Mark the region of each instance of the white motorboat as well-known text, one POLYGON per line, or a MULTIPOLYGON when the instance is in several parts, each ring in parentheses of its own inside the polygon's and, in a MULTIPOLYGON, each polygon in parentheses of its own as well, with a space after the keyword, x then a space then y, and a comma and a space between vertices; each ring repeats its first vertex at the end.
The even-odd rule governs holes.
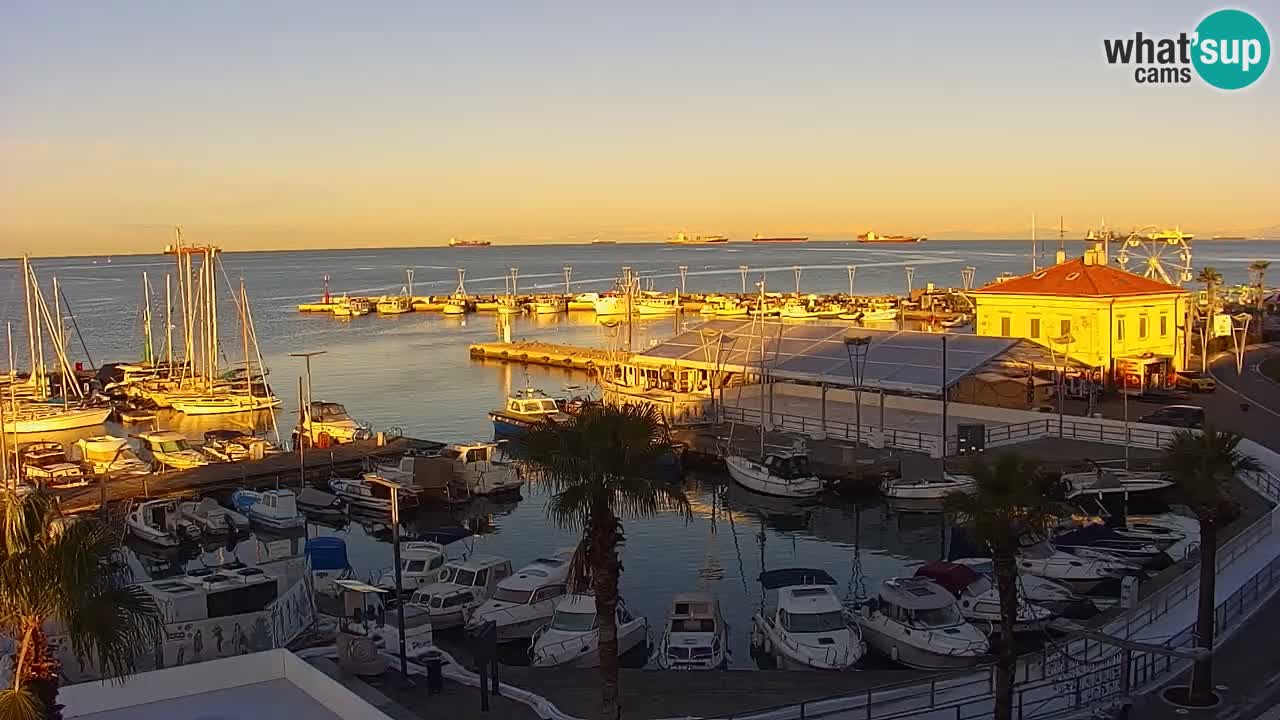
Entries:
POLYGON ((663 669, 711 670, 723 667, 727 660, 727 629, 716 596, 710 593, 699 592, 678 594, 673 597, 664 632, 655 652, 656 663, 663 669))
POLYGON ((295 446, 300 440, 305 444, 312 447, 326 448, 334 444, 341 444, 369 438, 372 434, 369 427, 356 421, 342 404, 333 402, 313 401, 308 404, 305 412, 293 434, 295 446))
POLYGON ((487 413, 493 423, 495 437, 500 438, 518 437, 535 425, 542 422, 562 422, 568 419, 568 415, 561 410, 555 399, 540 389, 529 387, 525 387, 507 397, 504 407, 487 413))
POLYGON ((1064 473, 1061 478, 1066 487, 1066 497, 1070 500, 1085 496, 1115 494, 1126 494, 1157 491, 1170 487, 1173 483, 1160 472, 1134 471, 1115 468, 1107 468, 1094 464, 1091 470, 1073 473, 1064 473))
POLYGON ((963 618, 952 595, 927 578, 891 578, 883 581, 877 597, 862 605, 855 616, 869 646, 898 663, 912 668, 926 670, 948 670, 973 666, 989 651, 989 643, 982 631, 963 618))
POLYGON ((671 315, 680 312, 680 303, 678 297, 661 295, 644 295, 634 303, 635 311, 639 316, 650 316, 671 315))
MULTIPOLYGON (((329 482, 330 490, 353 506, 386 511, 391 509, 393 490, 380 482, 370 482, 369 477, 374 476, 385 482, 389 482, 397 485, 398 503, 401 508, 416 506, 420 499, 421 490, 407 483, 412 477, 406 476, 395 467, 379 468, 376 472, 365 473, 355 478, 332 478, 329 482)), ((408 459, 412 464, 412 458, 402 458, 402 464, 408 459)))
POLYGON ((779 315, 781 319, 802 320, 807 320, 820 318, 820 314, 809 306, 809 304, 801 300, 790 300, 783 304, 779 311, 779 315))
POLYGON ((617 295, 601 295, 593 302, 593 308, 597 316, 603 316, 624 315, 627 311, 627 298, 617 295))
POLYGON ((863 311, 861 314, 861 319, 866 322, 878 322, 889 321, 897 319, 900 311, 896 308, 877 308, 863 311))
POLYGON ((413 311, 412 304, 412 298, 407 295, 398 295, 394 296, 386 296, 382 298, 375 304, 375 308, 378 314, 391 315, 408 313, 413 311))
POLYGON ((774 657, 780 669, 810 669, 843 670, 855 665, 865 654, 866 646, 859 628, 832 589, 836 582, 829 574, 821 570, 796 568, 767 571, 761 574, 760 580, 765 591, 776 591, 776 600, 772 607, 764 607, 753 615, 751 641, 753 647, 774 657))
POLYGON ((976 481, 972 476, 948 473, 944 472, 942 478, 923 477, 914 479, 885 480, 881 485, 881 491, 886 498, 897 500, 944 500, 949 494, 957 492, 969 494, 976 491, 976 481))
POLYGON ((433 627, 440 629, 460 626, 466 623, 472 612, 492 595, 498 583, 512 575, 512 567, 509 560, 497 557, 474 555, 469 558, 449 561, 445 564, 443 579, 439 582, 423 585, 414 591, 410 603, 428 609, 433 627))
POLYGON ((197 501, 180 501, 177 507, 182 518, 200 528, 202 536, 224 535, 249 529, 249 520, 244 515, 221 506, 212 498, 207 497, 197 501))
POLYGON ((492 596, 472 612, 467 627, 473 627, 489 621, 495 622, 498 642, 526 640, 551 619, 557 601, 567 593, 566 586, 572 551, 566 551, 552 557, 538 558, 498 583, 492 596))
MULTIPOLYGON (((415 590, 421 586, 441 582, 446 578, 445 564, 447 559, 447 551, 442 543, 427 541, 409 541, 401 543, 400 549, 401 565, 401 585, 403 590, 415 590)), ((383 571, 378 581, 379 588, 395 590, 395 576, 394 567, 383 571)))
MULTIPOLYGON (((999 595, 993 581, 964 563, 930 562, 916 569, 916 576, 930 579, 948 591, 956 598, 961 615, 968 621, 991 634, 1003 630, 999 595)), ((1043 630, 1056 615, 1050 609, 1029 603, 1019 590, 1017 596, 1017 614, 1013 633, 1043 630)))
POLYGON ((733 480, 744 487, 758 493, 780 497, 799 498, 816 496, 822 489, 822 482, 811 470, 807 453, 798 445, 794 450, 766 453, 761 463, 740 455, 729 455, 725 460, 728 471, 733 480))
POLYGON ((8 436, 27 434, 48 433, 91 427, 103 424, 110 417, 111 407, 65 407, 60 403, 30 402, 20 404, 13 408, 6 408, 3 429, 4 434, 8 436))
POLYGON ((476 442, 451 444, 443 452, 444 456, 453 460, 453 471, 472 495, 487 495, 518 492, 523 485, 519 470, 515 465, 501 461, 498 443, 476 442))
POLYGON ((567 308, 569 311, 594 310, 596 301, 601 297, 599 293, 591 292, 577 294, 567 302, 567 308))
MULTIPOLYGON (((563 666, 585 668, 599 666, 599 638, 595 597, 587 594, 572 594, 564 597, 557 603, 551 622, 534 633, 531 644, 531 667, 563 666)), ((617 652, 620 656, 647 642, 649 626, 645 617, 633 614, 619 596, 615 617, 617 628, 617 652)))
POLYGON ((270 455, 278 454, 280 450, 268 441, 248 433, 232 429, 207 430, 204 434, 204 442, 199 449, 213 462, 241 462, 247 460, 259 460, 270 455))
POLYGON ((174 547, 185 541, 197 541, 201 536, 201 530, 197 525, 183 518, 175 500, 160 499, 141 502, 126 514, 126 526, 135 537, 159 546, 174 547))
POLYGON ((253 522, 270 528, 285 529, 302 527, 306 521, 306 517, 297 507, 296 496, 291 490, 285 489, 263 491, 237 490, 232 496, 232 503, 253 522))
POLYGON ((1139 564, 1147 563, 1163 556, 1163 550, 1157 546, 1144 540, 1127 537, 1112 529, 1098 524, 1059 532, 1053 535, 1052 541, 1055 548, 1081 557, 1092 558, 1115 558, 1139 564))
POLYGON ((153 468, 159 470, 173 469, 180 470, 202 466, 208 464, 208 458, 192 447, 186 436, 174 431, 154 431, 141 433, 136 436, 141 443, 142 458, 151 462, 153 468))
POLYGON ((1120 536, 1130 539, 1148 542, 1163 551, 1167 550, 1172 546, 1186 539, 1187 534, 1178 528, 1152 521, 1136 521, 1131 519, 1126 525, 1111 528, 1120 536))
POLYGON ((40 487, 69 486, 84 485, 88 481, 80 465, 70 461, 61 443, 53 441, 37 441, 20 445, 17 449, 17 465, 20 469, 23 479, 33 486, 40 487))
MULTIPOLYGON (((1089 602, 1065 585, 1039 576, 1021 573, 1017 576, 1020 595, 1029 603, 1046 608, 1058 615, 1073 617, 1077 617, 1082 609, 1087 617, 1097 610, 1089 602)), ((959 558, 952 562, 964 565, 994 582, 993 562, 988 558, 959 558)))
POLYGON ((72 455, 92 474, 118 476, 142 475, 151 473, 151 467, 137 456, 126 439, 107 435, 78 439, 73 446, 72 455))
POLYGON ((1022 549, 1017 561, 1020 575, 1034 575, 1064 584, 1078 592, 1088 593, 1104 581, 1141 572, 1136 565, 1116 559, 1087 558, 1060 551, 1049 543, 1039 543, 1022 549))

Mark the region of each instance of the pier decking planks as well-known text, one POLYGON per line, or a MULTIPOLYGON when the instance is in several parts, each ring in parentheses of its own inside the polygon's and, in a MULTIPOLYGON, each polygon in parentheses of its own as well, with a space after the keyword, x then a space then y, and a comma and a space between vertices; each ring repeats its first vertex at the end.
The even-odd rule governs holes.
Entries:
POLYGON ((387 439, 381 447, 373 439, 335 446, 325 449, 313 448, 308 450, 301 471, 297 453, 292 452, 236 463, 216 463, 192 469, 110 480, 103 486, 96 484, 81 487, 54 490, 64 513, 75 513, 100 508, 104 496, 108 504, 132 499, 192 496, 218 490, 269 486, 278 482, 297 487, 300 471, 309 479, 319 474, 328 474, 335 470, 356 470, 367 459, 394 459, 411 450, 442 448, 443 444, 414 438, 399 437, 387 439))

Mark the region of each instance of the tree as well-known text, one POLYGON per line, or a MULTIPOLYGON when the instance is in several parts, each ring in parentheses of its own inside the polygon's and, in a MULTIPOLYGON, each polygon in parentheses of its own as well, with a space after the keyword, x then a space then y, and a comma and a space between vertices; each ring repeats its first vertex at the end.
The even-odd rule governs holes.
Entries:
POLYGON ((1223 280, 1222 276, 1215 268, 1207 266, 1201 270, 1197 277, 1197 281, 1205 284, 1207 304, 1207 311, 1204 321, 1202 336, 1202 370, 1208 371, 1207 359, 1208 351, 1208 344, 1213 332, 1212 324, 1217 308, 1217 289, 1223 280))
POLYGON ((1249 266, 1250 273, 1256 278, 1255 308, 1258 315, 1258 330, 1260 334, 1262 330, 1261 325, 1261 319, 1266 289, 1265 282, 1266 272, 1271 262, 1263 260, 1253 261, 1249 266))
MULTIPOLYGON (((1230 484, 1238 473, 1261 470, 1261 466, 1256 459, 1240 451, 1238 447, 1243 437, 1233 432, 1219 432, 1209 423, 1202 431, 1178 430, 1163 449, 1163 468, 1198 520, 1200 533, 1198 607, 1195 636, 1197 647, 1212 650, 1214 640, 1217 532, 1238 515, 1239 507, 1232 497, 1230 484)), ((1188 697, 1188 704, 1210 704, 1212 700, 1212 657, 1195 661, 1188 697)))
POLYGON ((652 469, 671 448, 660 415, 652 405, 591 405, 562 423, 544 422, 531 429, 523 440, 524 458, 553 492, 546 512, 558 525, 583 532, 574 566, 590 573, 598 621, 600 666, 602 685, 601 720, 618 720, 622 711, 618 677, 616 610, 621 563, 617 553, 625 538, 620 517, 649 518, 664 510, 675 510, 688 519, 691 513, 687 498, 675 487, 652 479, 652 469))
POLYGON ((0 632, 14 639, 17 648, 11 686, 0 691, 0 720, 57 720, 61 715, 56 700, 59 667, 51 652, 44 630, 46 622, 56 622, 65 630, 75 655, 93 660, 106 676, 118 678, 136 671, 136 655, 150 650, 160 638, 161 625, 156 605, 111 559, 118 542, 98 520, 63 518, 52 497, 42 492, 20 495, 9 488, 0 490, 0 632))
POLYGON ((1001 620, 998 660, 995 667, 995 720, 1010 720, 1013 716, 1013 687, 1016 673, 1017 653, 1012 631, 1018 616, 1018 587, 1016 557, 1019 549, 1019 538, 1024 536, 1043 537, 1046 529, 1045 495, 1040 474, 1034 461, 1010 453, 975 465, 972 474, 976 481, 976 490, 971 494, 956 492, 948 495, 945 506, 957 524, 965 527, 976 545, 990 549, 999 599, 1001 620))

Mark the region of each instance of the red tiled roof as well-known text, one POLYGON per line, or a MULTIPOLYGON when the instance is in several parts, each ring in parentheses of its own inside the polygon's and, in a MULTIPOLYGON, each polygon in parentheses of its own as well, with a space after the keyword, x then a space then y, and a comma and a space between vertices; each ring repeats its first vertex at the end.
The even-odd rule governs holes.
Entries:
POLYGON ((1085 263, 1082 257, 1029 274, 1000 282, 993 282, 974 291, 983 294, 1006 294, 1100 297, 1177 293, 1186 291, 1178 286, 1133 274, 1112 266, 1085 263))

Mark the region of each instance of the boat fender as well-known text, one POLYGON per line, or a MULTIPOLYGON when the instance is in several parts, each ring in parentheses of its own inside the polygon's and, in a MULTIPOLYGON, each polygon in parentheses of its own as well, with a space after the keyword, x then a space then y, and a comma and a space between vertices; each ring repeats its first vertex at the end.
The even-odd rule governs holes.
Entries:
POLYGON ((322 432, 317 436, 316 446, 321 449, 325 449, 329 448, 332 442, 332 438, 330 434, 326 432, 322 432))
POLYGON ((890 658, 895 662, 899 662, 899 651, 898 646, 894 645, 891 649, 890 654, 890 658))

